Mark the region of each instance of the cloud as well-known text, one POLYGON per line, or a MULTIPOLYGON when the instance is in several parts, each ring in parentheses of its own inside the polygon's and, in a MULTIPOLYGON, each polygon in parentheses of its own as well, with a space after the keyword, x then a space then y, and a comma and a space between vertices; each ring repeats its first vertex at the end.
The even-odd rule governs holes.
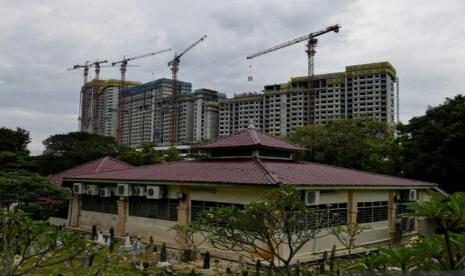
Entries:
MULTIPOLYGON (((463 73, 465 25, 462 18, 465 11, 465 2, 458 0, 436 1, 429 0, 393 1, 368 0, 348 1, 266 0, 256 1, 241 0, 231 1, 184 0, 162 1, 143 0, 127 1, 122 0, 82 1, 43 0, 39 2, 30 0, 16 1, 0 0, 0 42, 0 124, 12 127, 22 126, 31 131, 33 141, 30 147, 34 153, 40 153, 42 140, 52 134, 76 130, 80 87, 82 83, 82 71, 65 71, 71 65, 99 58, 114 61, 122 57, 141 54, 170 47, 179 52, 206 33, 208 38, 183 57, 179 74, 181 80, 192 82, 194 89, 203 87, 215 89, 229 94, 262 89, 265 84, 285 82, 294 76, 305 75, 307 63, 304 42, 251 60, 245 60, 246 56, 255 52, 336 23, 343 25, 339 34, 332 33, 320 38, 316 58, 316 73, 343 71, 347 65, 388 60, 395 66, 401 81, 401 120, 406 121, 413 116, 422 114, 428 105, 436 105, 460 92, 465 83, 463 73), (247 75, 253 75, 255 82, 247 82, 247 75)), ((144 82, 171 75, 167 63, 175 53, 171 52, 136 61, 142 68, 129 68, 127 78, 144 82)), ((118 68, 102 68, 101 78, 119 78, 118 68)))

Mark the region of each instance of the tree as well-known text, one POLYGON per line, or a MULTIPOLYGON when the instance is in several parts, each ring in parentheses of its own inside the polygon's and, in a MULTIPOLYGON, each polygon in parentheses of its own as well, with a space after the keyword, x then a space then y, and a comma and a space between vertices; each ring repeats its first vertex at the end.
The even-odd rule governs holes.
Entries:
POLYGON ((319 162, 333 165, 379 173, 392 174, 398 174, 399 170, 399 148, 394 138, 394 129, 386 123, 379 121, 355 119, 343 119, 336 120, 324 125, 310 125, 299 128, 288 136, 290 140, 303 146, 307 149, 304 159, 315 162, 319 162))
POLYGON ((351 224, 347 224, 343 226, 339 226, 331 227, 330 229, 330 233, 335 236, 338 241, 348 250, 349 255, 353 254, 352 253, 352 249, 355 248, 355 242, 359 235, 363 232, 369 229, 370 229, 370 227, 362 224, 353 223, 351 224))
POLYGON ((192 223, 187 225, 177 224, 173 225, 170 229, 175 231, 176 233, 175 241, 184 249, 185 257, 185 261, 190 261, 194 260, 199 253, 199 248, 203 243, 207 241, 207 237, 203 235, 203 238, 199 239, 200 233, 200 229, 198 224, 192 223))
POLYGON ((30 137, 29 132, 23 129, 19 128, 15 130, 10 129, 2 127, 0 130, 0 170, 16 170, 20 169, 25 170, 32 170, 33 166, 32 161, 29 155, 29 151, 27 149, 27 145, 30 141, 30 137))
POLYGON ((37 158, 37 160, 39 171, 42 175, 48 175, 65 170, 84 163, 90 161, 106 156, 117 156, 119 153, 128 149, 118 145, 113 137, 103 136, 81 132, 71 132, 67 134, 60 134, 52 135, 43 142, 45 149, 42 155, 37 158))
POLYGON ((0 240, 3 275, 7 276, 12 275, 23 275, 31 273, 37 269, 56 265, 62 263, 75 257, 82 253, 86 247, 85 241, 75 234, 65 230, 59 230, 45 222, 41 221, 34 221, 24 214, 20 213, 5 212, 0 214, 0 240))
POLYGON ((10 172, 0 172, 0 206, 7 207, 12 203, 15 202, 19 203, 20 209, 29 214, 34 218, 43 219, 47 218, 61 208, 69 197, 69 190, 58 186, 50 179, 45 177, 40 176, 34 173, 23 172, 19 171, 10 172))
POLYGON ((445 189, 452 192, 465 190, 464 186, 460 186, 465 168, 465 131, 465 97, 461 94, 452 99, 447 98, 443 104, 436 107, 429 107, 425 115, 412 118, 407 125, 399 125, 399 140, 402 147, 403 164, 402 168, 406 176, 414 178, 438 183, 445 189))
POLYGON ((118 157, 118 159, 129 164, 136 166, 146 165, 158 163, 163 162, 163 156, 161 152, 154 150, 155 143, 149 142, 142 145, 142 147, 138 150, 133 150, 123 151, 118 157))
POLYGON ((251 255, 266 259, 274 266, 275 261, 282 262, 288 275, 291 273, 290 264, 295 255, 310 241, 314 239, 321 230, 324 224, 323 220, 326 216, 306 207, 300 197, 300 193, 290 186, 284 186, 272 190, 265 194, 262 200, 249 204, 243 209, 235 207, 230 207, 211 209, 203 213, 197 221, 193 222, 203 235, 207 237, 210 244, 215 248, 232 251, 242 255, 251 255))
POLYGON ((164 157, 164 158, 166 162, 178 161, 182 159, 178 151, 175 147, 169 147, 166 151, 164 157))
POLYGON ((445 251, 447 254, 447 261, 450 269, 455 269, 458 261, 454 253, 453 246, 453 242, 450 237, 451 233, 458 232, 463 232, 465 228, 465 193, 457 193, 447 196, 437 193, 431 193, 430 201, 416 202, 409 204, 408 208, 413 211, 414 216, 427 218, 433 220, 438 229, 438 233, 443 236, 443 243, 445 246, 445 251))

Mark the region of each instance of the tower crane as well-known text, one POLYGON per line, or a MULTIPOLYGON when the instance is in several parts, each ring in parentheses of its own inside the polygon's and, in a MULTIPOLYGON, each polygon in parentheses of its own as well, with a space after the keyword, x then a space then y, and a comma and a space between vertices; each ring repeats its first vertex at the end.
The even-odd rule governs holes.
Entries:
MULTIPOLYGON (((86 84, 88 79, 89 70, 90 64, 89 66, 89 61, 85 61, 84 65, 77 64, 72 67, 67 69, 68 71, 75 70, 82 68, 83 68, 83 88, 86 84)), ((82 128, 82 121, 81 123, 82 117, 82 99, 83 95, 82 94, 84 90, 82 89, 80 95, 80 99, 79 104, 80 102, 79 117, 78 116, 79 124, 79 129, 81 132, 82 128)))
POLYGON ((181 57, 186 53, 205 39, 207 36, 206 34, 199 39, 184 50, 179 54, 176 53, 174 57, 168 64, 172 72, 172 111, 171 130, 170 145, 175 147, 177 139, 176 134, 177 136, 177 74, 179 70, 179 66, 181 57))
POLYGON ((318 42, 317 37, 330 32, 339 32, 341 26, 337 24, 328 27, 322 30, 308 34, 280 44, 262 51, 255 53, 251 55, 247 56, 247 59, 251 59, 286 47, 299 43, 303 41, 307 41, 307 49, 306 51, 308 59, 308 92, 309 90, 308 99, 309 104, 308 119, 308 123, 314 123, 314 113, 315 91, 313 90, 314 68, 314 57, 316 53, 316 46, 318 42))
POLYGON ((94 87, 92 105, 92 125, 93 133, 96 133, 97 129, 97 106, 98 96, 100 92, 99 89, 100 89, 99 84, 100 86, 99 80, 99 76, 100 72, 101 64, 109 62, 107 61, 109 60, 104 60, 100 61, 97 59, 96 61, 91 63, 90 66, 94 67, 95 68, 94 87))
POLYGON ((118 143, 122 143, 122 122, 124 113, 123 108, 124 110, 124 97, 122 97, 122 92, 126 87, 126 73, 129 61, 131 61, 147 57, 152 56, 166 52, 171 51, 171 48, 158 51, 137 56, 128 58, 125 57, 121 60, 110 63, 113 66, 120 64, 121 79, 118 98, 119 98, 118 103, 119 106, 118 111, 118 118, 117 135, 117 139, 118 143))

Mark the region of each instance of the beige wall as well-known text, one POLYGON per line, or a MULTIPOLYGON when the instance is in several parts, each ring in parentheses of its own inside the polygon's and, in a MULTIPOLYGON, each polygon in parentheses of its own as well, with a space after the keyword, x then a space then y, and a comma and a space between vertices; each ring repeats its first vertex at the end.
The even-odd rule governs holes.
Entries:
MULTIPOLYGON (((125 227, 125 231, 130 233, 131 236, 142 236, 143 240, 148 240, 151 235, 157 243, 166 242, 168 246, 178 246, 174 240, 175 236, 175 232, 168 229, 177 222, 165 220, 128 216, 125 227)), ((190 200, 196 200, 231 203, 247 204, 258 200, 266 190, 257 188, 190 188, 190 200)), ((389 241, 390 237, 388 220, 368 224, 371 228, 363 233, 357 240, 356 245, 361 246, 389 241)), ((79 226, 84 230, 90 230, 93 224, 103 228, 105 232, 111 227, 115 227, 116 221, 116 215, 85 211, 81 211, 79 218, 79 226)), ((326 250, 330 250, 335 243, 338 249, 342 249, 342 246, 333 235, 327 235, 307 244, 296 258, 305 258, 314 253, 320 253, 326 250)), ((372 201, 388 201, 389 190, 354 190, 354 197, 357 202, 372 201)), ((320 194, 320 204, 331 203, 344 203, 348 201, 349 193, 347 190, 335 190, 330 192, 324 192, 320 194)), ((176 198, 176 193, 182 190, 180 186, 172 186, 168 188, 167 196, 170 198, 176 198)), ((428 200, 428 195, 422 191, 418 193, 419 200, 428 200)))

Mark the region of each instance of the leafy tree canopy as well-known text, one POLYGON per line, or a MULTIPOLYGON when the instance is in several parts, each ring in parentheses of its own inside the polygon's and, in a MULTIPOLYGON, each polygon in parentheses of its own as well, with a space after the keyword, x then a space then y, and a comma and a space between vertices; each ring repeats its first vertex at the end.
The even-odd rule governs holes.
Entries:
POLYGON ((318 162, 350 168, 388 174, 397 174, 399 170, 399 149, 394 138, 392 127, 385 123, 380 121, 353 119, 340 119, 324 125, 311 125, 302 127, 298 129, 289 136, 290 140, 303 146, 308 150, 303 158, 310 161, 318 162))
POLYGON ((427 110, 425 115, 412 118, 408 124, 399 126, 400 135, 399 140, 402 146, 403 166, 403 170, 406 176, 419 179, 435 182, 448 191, 461 191, 465 190, 465 186, 463 186, 463 173, 465 170, 465 141, 465 96, 458 95, 452 99, 447 98, 444 103, 436 107, 431 107, 427 110))
POLYGON ((232 251, 243 255, 252 256, 268 260, 274 265, 274 261, 281 261, 286 269, 287 275, 290 275, 290 262, 307 243, 314 239, 328 222, 324 219, 328 216, 306 207, 297 190, 290 186, 283 186, 272 190, 265 194, 262 200, 249 204, 243 209, 236 207, 228 207, 211 209, 203 213, 197 221, 193 222, 195 229, 202 233, 213 247, 220 249, 232 251), (288 250, 282 250, 283 246, 288 250))
POLYGON ((23 129, 19 128, 15 130, 2 127, 0 130, 0 170, 18 170, 16 169, 32 170, 33 166, 32 161, 29 155, 29 151, 27 149, 27 145, 30 141, 30 137, 29 132, 23 129))
POLYGON ((155 143, 151 142, 145 144, 138 150, 123 151, 118 157, 118 159, 129 164, 136 166, 152 164, 159 163, 164 160, 162 153, 154 150, 155 143))
POLYGON ((37 163, 39 168, 39 172, 43 175, 47 175, 62 171, 80 164, 106 156, 117 156, 120 152, 127 151, 128 149, 118 145, 113 137, 102 136, 81 132, 71 132, 67 134, 60 134, 52 135, 43 142, 45 149, 42 156, 37 157, 37 163))
POLYGON ((88 246, 85 241, 77 235, 66 230, 58 230, 54 227, 43 221, 34 221, 26 215, 22 213, 6 212, 0 214, 0 235, 2 238, 0 242, 1 249, 0 256, 3 275, 28 275, 38 269, 53 266, 75 258, 85 250, 88 246))
POLYGON ((36 174, 22 171, 17 171, 13 172, 0 172, 0 206, 6 207, 13 202, 18 202, 20 207, 24 212, 28 213, 34 218, 38 218, 42 219, 47 218, 55 212, 65 204, 66 200, 69 196, 69 191, 65 188, 59 187, 49 178, 40 176, 36 174))

